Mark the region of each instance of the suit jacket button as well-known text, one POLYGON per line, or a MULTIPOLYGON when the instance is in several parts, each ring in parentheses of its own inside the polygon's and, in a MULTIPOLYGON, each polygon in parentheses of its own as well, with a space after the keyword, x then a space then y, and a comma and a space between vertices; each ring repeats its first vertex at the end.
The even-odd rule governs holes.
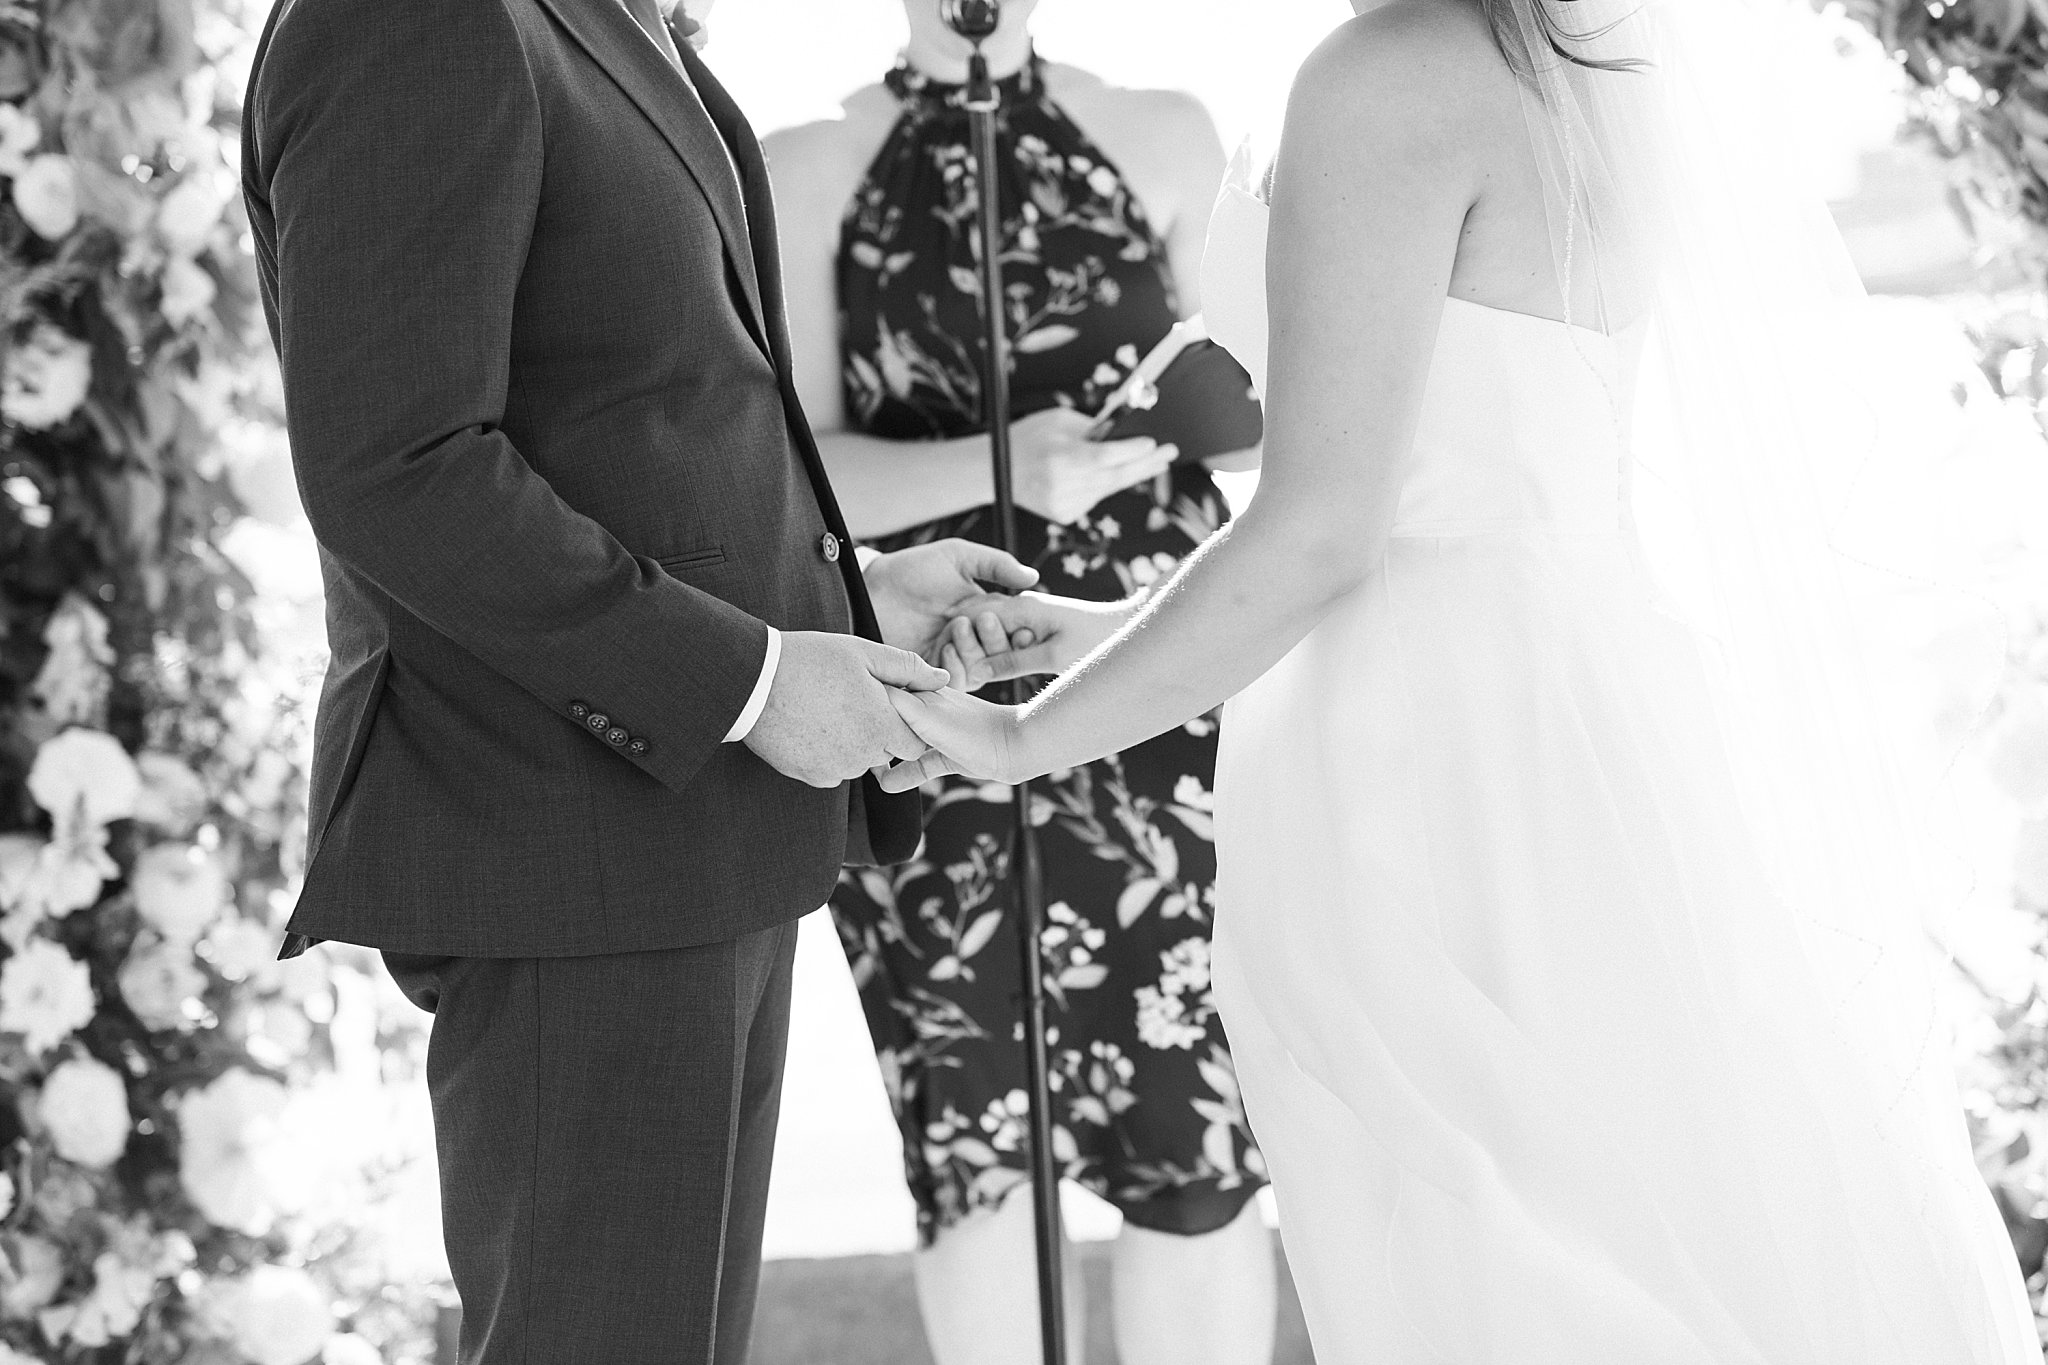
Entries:
POLYGON ((633 738, 628 745, 628 752, 636 757, 644 756, 649 752, 650 746, 646 740, 639 738, 633 738))
POLYGON ((614 727, 607 731, 605 738, 607 742, 614 747, 625 747, 629 738, 628 732, 624 728, 614 727))
POLYGON ((841 558, 841 548, 839 539, 835 534, 828 532, 823 535, 820 544, 821 552, 824 559, 827 563, 835 563, 841 558))
POLYGON ((602 735, 611 728, 611 719, 603 712, 594 712, 587 717, 586 723, 593 732, 602 735))
POLYGON ((586 702, 576 701, 569 706, 569 714, 579 722, 584 721, 590 716, 591 709, 586 702))

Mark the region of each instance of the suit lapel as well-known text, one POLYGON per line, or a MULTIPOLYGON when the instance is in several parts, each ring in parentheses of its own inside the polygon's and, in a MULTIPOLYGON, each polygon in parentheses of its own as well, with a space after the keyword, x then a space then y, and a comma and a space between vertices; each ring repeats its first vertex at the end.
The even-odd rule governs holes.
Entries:
MULTIPOLYGON (((740 172, 755 264, 765 298, 771 360, 776 368, 791 429, 828 527, 849 547, 852 542, 814 436, 795 390, 771 181, 760 144, 744 114, 684 37, 670 24, 681 56, 716 128, 731 149, 740 172)), ((921 794, 885 795, 871 775, 851 785, 848 851, 853 859, 887 865, 913 857, 923 836, 924 804, 921 794)), ((846 553, 838 560, 857 634, 878 642, 883 635, 856 553, 846 553)))
POLYGON ((778 370, 786 367, 790 351, 786 330, 786 307, 783 297, 777 226, 769 174, 759 141, 743 112, 687 40, 670 25, 682 58, 716 131, 730 150, 739 172, 754 269, 762 291, 767 325, 778 370))
MULTIPOLYGON (((848 544, 852 543, 809 423, 795 392, 771 181, 760 144, 743 112, 681 34, 676 34, 679 49, 707 112, 732 151, 740 172, 755 264, 765 298, 770 355, 778 374, 791 427, 828 527, 848 544)), ((879 628, 855 554, 843 555, 839 563, 852 601, 857 633, 880 640, 879 628)))
POLYGON ((725 248, 746 299, 750 329, 765 351, 770 348, 755 249, 738 188, 732 183, 726 146, 721 145, 719 132, 688 92, 663 52, 617 0, 539 0, 542 4, 614 81, 661 133, 698 184, 713 211, 725 248))

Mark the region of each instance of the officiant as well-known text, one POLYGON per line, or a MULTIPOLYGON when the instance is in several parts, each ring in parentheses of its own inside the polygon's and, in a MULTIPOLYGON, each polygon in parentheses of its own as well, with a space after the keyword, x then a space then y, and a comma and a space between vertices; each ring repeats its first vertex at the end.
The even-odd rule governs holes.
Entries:
MULTIPOLYGON (((1041 787, 1057 1156, 1066 1176, 1120 1209, 1125 1227, 1114 1252, 1116 1342, 1125 1365, 1263 1365, 1271 1356, 1275 1289, 1271 1242, 1251 1200, 1264 1180, 1208 989, 1214 865, 1209 816, 1218 727, 1213 715, 1119 756, 1059 775, 1041 787)), ((1020 553, 1055 594, 1112 602, 1148 590, 1228 516, 1211 468, 1251 468, 1256 451, 1192 462, 1150 439, 1091 440, 1094 414, 1180 318, 1196 313, 1200 254, 1225 158, 1207 111, 1187 95, 1123 89, 1036 56, 1029 31, 1035 0, 1011 0, 988 52, 1005 101, 1000 140, 1020 553)), ((799 388, 854 536, 885 549, 947 536, 992 540, 993 496, 981 398, 976 185, 962 100, 969 48, 942 22, 940 0, 905 0, 911 39, 897 67, 847 100, 843 118, 788 130, 767 140, 777 196, 799 388)), ((937 1365, 1024 1365, 1039 1358, 1025 1139, 1018 966, 1004 874, 1012 836, 1008 789, 952 780, 937 794, 920 859, 891 871, 849 870, 832 901, 903 1137, 907 1176, 920 1217, 919 1296, 937 1365)), ((1086 1317, 1071 1285, 1069 1319, 1086 1317)))

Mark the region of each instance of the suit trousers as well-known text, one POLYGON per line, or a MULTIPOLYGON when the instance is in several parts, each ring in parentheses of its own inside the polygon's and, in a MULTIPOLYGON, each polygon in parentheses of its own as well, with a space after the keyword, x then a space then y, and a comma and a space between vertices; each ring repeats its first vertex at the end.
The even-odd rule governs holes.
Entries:
POLYGON ((411 999, 435 1014, 428 1064, 448 1257, 463 1307, 460 1365, 744 1365, 749 1345, 788 1032, 796 927, 794 922, 706 947, 578 958, 477 959, 386 956, 387 966, 411 999))

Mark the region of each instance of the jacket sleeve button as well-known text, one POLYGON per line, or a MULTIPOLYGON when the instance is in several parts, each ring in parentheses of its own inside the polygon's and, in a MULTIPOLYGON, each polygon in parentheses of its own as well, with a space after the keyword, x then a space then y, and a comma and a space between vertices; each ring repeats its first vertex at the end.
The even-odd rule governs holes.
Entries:
POLYGON ((591 713, 591 709, 586 702, 580 701, 571 702, 568 713, 579 722, 585 721, 591 713))
POLYGON ((594 712, 588 716, 585 723, 595 733, 602 735, 611 727, 611 719, 603 712, 594 712))
POLYGON ((628 752, 637 757, 643 757, 650 751, 650 746, 646 740, 639 738, 632 738, 628 745, 628 752))
POLYGON ((605 738, 608 743, 615 747, 623 747, 627 744, 629 737, 628 733, 624 728, 614 727, 607 731, 605 738))

